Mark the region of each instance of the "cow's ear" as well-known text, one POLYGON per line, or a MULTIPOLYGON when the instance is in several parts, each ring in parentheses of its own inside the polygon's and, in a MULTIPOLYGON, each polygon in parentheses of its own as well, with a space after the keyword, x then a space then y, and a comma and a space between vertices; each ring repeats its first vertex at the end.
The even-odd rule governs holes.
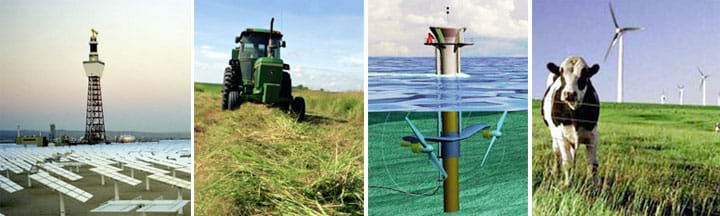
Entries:
POLYGON ((584 77, 589 78, 596 74, 599 70, 599 65, 597 64, 595 64, 591 66, 591 67, 584 70, 584 77))
POLYGON ((547 64, 547 67, 550 72, 558 76, 562 75, 560 73, 560 68, 556 65, 553 63, 551 62, 547 64))

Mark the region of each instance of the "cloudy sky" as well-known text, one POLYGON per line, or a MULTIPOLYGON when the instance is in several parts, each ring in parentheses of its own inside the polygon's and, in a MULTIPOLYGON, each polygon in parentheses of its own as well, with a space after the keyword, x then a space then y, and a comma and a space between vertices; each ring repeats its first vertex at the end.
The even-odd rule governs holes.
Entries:
POLYGON ((14 130, 18 124, 27 129, 48 129, 50 123, 55 123, 59 129, 84 130, 88 82, 81 62, 88 59, 90 28, 99 30, 98 38, 100 59, 106 63, 105 71, 101 81, 105 115, 106 129, 116 131, 187 132, 191 127, 190 76, 192 34, 191 25, 192 1, 163 0, 43 1, 5 0, 0 5, 0 57, 0 130, 14 130))
MULTIPOLYGON (((613 1, 616 15, 620 25, 628 27, 645 27, 644 31, 626 33, 624 41, 624 101, 635 102, 658 103, 664 90, 669 103, 679 103, 679 93, 675 86, 680 84, 685 86, 684 100, 686 104, 701 104, 700 77, 696 67, 700 66, 708 73, 714 74, 708 79, 707 92, 707 104, 717 104, 717 97, 720 92, 720 65, 718 61, 720 54, 720 0, 679 1, 667 0, 657 1, 645 0, 641 1, 613 1)), ((541 98, 545 90, 545 81, 548 72, 545 66, 549 61, 559 63, 570 54, 581 55, 587 62, 600 64, 600 72, 592 79, 602 101, 616 101, 617 65, 617 47, 612 51, 606 62, 602 61, 614 33, 614 29, 607 1, 596 1, 592 0, 576 1, 537 0, 533 2, 533 57, 532 66, 533 98, 541 98)))
POLYGON ((315 89, 322 89, 334 91, 362 90, 364 76, 363 1, 353 0, 315 0, 305 1, 283 0, 254 0, 246 1, 224 0, 212 1, 197 1, 195 5, 195 67, 194 81, 199 82, 221 83, 224 69, 227 65, 232 49, 236 46, 234 40, 245 28, 269 28, 270 19, 275 16, 275 28, 283 33, 288 48, 282 49, 283 60, 291 66, 291 74, 294 86, 300 84, 315 89))
POLYGON ((528 11, 527 0, 492 0, 488 1, 466 0, 445 0, 441 1, 433 0, 368 0, 368 26, 369 56, 434 56, 433 49, 423 45, 430 26, 463 26, 469 28, 465 35, 466 41, 475 42, 474 46, 463 48, 463 56, 527 56, 528 18, 528 11), (445 10, 446 6, 450 6, 450 15, 446 17, 445 10))

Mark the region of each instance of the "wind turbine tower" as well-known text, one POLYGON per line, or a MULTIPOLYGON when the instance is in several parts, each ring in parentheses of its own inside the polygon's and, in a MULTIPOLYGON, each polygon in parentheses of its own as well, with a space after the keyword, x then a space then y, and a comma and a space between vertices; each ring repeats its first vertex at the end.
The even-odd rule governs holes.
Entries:
POLYGON ((660 103, 663 104, 665 104, 666 100, 666 97, 664 89, 663 91, 660 99, 660 103))
POLYGON ((89 60, 87 61, 83 61, 84 70, 88 79, 88 88, 86 120, 85 141, 90 144, 106 143, 106 136, 104 124, 104 116, 100 81, 105 65, 103 61, 99 61, 97 37, 98 33, 94 28, 91 31, 89 60))
POLYGON ((683 85, 678 85, 677 87, 679 91, 679 104, 682 105, 683 105, 684 87, 683 85))
POLYGON ((707 79, 710 75, 711 74, 706 74, 702 71, 700 67, 698 65, 697 69, 701 77, 700 87, 702 92, 702 104, 703 106, 707 105, 706 102, 706 89, 707 79))
POLYGON ((637 27, 620 27, 617 21, 611 2, 609 2, 609 7, 611 14, 613 23, 615 28, 615 32, 610 45, 605 55, 605 61, 607 61, 607 58, 610 52, 615 45, 618 44, 618 68, 617 91, 617 102, 622 104, 623 100, 623 40, 625 32, 638 31, 642 30, 645 28, 637 27))

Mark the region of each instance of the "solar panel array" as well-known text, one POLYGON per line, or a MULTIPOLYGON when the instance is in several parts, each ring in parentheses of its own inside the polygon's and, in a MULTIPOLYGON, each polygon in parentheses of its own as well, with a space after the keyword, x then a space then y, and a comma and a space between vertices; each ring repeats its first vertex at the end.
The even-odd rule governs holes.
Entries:
POLYGON ((88 201, 93 195, 81 189, 67 183, 61 180, 51 176, 47 173, 42 171, 32 175, 31 174, 30 178, 41 183, 42 184, 50 188, 84 203, 88 201))
POLYGON ((2 176, 0 176, 0 188, 1 188, 9 193, 12 193, 23 189, 21 186, 13 182, 9 179, 2 176))
POLYGON ((137 185, 141 183, 141 181, 114 171, 105 169, 97 168, 92 168, 90 170, 101 175, 106 176, 113 179, 133 186, 137 185))
MULTIPOLYGON (((80 188, 85 186, 87 181, 78 181, 75 186, 68 183, 84 178, 79 173, 81 168, 88 168, 88 170, 124 183, 135 186, 144 182, 124 174, 128 169, 145 172, 148 179, 152 179, 181 188, 191 190, 190 181, 168 175, 177 171, 190 174, 192 170, 191 147, 188 141, 164 141, 159 143, 146 143, 99 145, 87 145, 44 147, 6 145, 0 146, 0 171, 10 171, 17 174, 26 173, 30 174, 28 184, 37 182, 47 187, 50 194, 56 191, 84 203, 95 196, 80 188), (78 173, 73 173, 74 169, 78 169, 78 173)), ((132 200, 144 204, 131 206, 127 203, 123 205, 114 202, 124 200, 113 200, 100 206, 96 210, 103 208, 108 212, 124 212, 129 211, 167 213, 180 211, 190 202, 186 200, 176 200, 132 200)), ((0 188, 11 193, 15 192, 24 188, 7 178, 0 176, 0 188)), ((31 202, 36 192, 32 192, 30 198, 24 198, 19 202, 31 202)))

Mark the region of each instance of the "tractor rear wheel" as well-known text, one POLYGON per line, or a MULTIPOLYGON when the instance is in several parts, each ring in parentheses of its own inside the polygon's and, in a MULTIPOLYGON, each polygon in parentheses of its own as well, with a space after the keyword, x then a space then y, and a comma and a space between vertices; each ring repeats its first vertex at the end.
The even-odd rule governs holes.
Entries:
POLYGON ((230 91, 228 95, 228 109, 231 110, 235 110, 239 108, 241 103, 240 98, 240 92, 238 91, 230 91))
POLYGON ((296 117, 298 121, 302 121, 305 119, 305 115, 306 111, 304 98, 300 97, 295 97, 293 101, 292 102, 292 112, 296 117))
POLYGON ((224 74, 223 84, 222 97, 222 110, 227 110, 228 108, 228 95, 232 88, 232 70, 230 67, 226 67, 224 74))

